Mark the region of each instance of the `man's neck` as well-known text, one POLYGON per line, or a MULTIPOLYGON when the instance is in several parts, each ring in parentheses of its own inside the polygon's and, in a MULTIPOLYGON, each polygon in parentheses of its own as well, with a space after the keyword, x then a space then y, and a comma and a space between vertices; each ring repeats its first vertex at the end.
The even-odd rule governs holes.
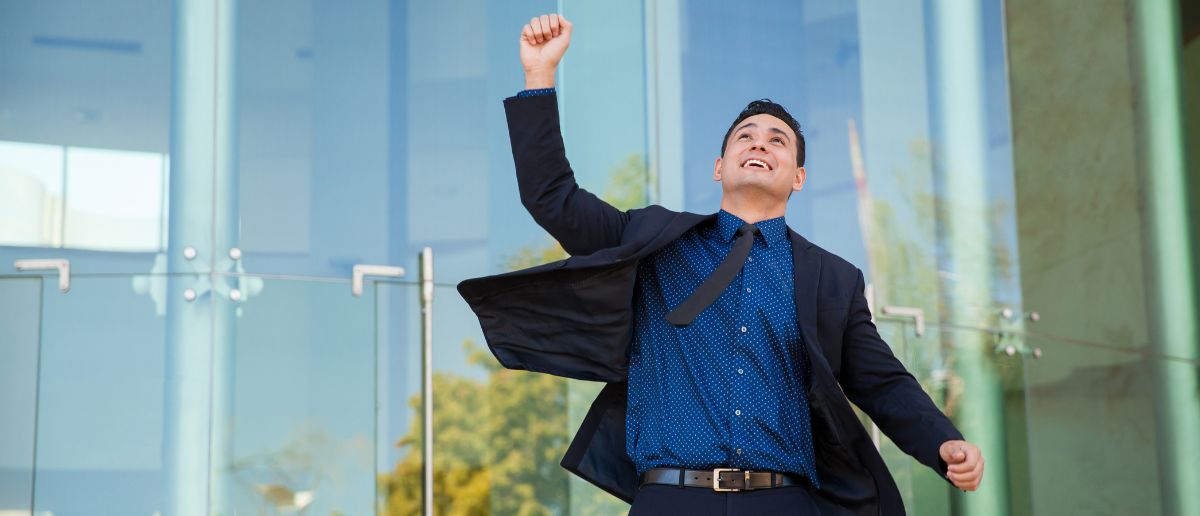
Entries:
POLYGON ((721 209, 737 217, 743 221, 751 224, 784 216, 786 212, 786 201, 779 203, 750 203, 738 202, 728 197, 723 197, 721 205, 721 209))

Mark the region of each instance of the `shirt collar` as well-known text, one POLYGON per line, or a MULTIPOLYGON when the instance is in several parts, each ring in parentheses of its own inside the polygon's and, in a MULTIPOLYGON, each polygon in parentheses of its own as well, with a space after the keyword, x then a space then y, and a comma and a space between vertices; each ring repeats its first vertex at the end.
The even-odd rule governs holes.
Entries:
MULTIPOLYGON (((784 216, 762 221, 755 223, 769 248, 787 237, 787 228, 784 216)), ((717 215, 716 228, 719 236, 725 241, 732 241, 737 230, 747 222, 724 210, 720 210, 717 215)))

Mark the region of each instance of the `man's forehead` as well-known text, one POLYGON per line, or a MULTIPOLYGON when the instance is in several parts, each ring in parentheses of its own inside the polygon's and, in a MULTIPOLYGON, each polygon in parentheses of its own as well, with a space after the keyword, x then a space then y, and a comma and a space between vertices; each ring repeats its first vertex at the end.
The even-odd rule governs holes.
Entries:
POLYGON ((734 130, 740 130, 749 126, 761 127, 761 128, 781 130, 790 136, 796 136, 794 130, 783 120, 773 115, 766 113, 762 113, 753 115, 742 120, 734 130))
POLYGON ((790 128, 786 122, 779 118, 768 113, 759 113, 746 118, 742 122, 739 126, 743 126, 749 123, 766 124, 786 128, 790 128))

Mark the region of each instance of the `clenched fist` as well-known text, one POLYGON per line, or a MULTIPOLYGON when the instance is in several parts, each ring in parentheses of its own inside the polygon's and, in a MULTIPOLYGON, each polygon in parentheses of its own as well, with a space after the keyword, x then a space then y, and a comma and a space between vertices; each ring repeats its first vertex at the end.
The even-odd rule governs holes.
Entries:
POLYGON ((939 455, 948 466, 947 477, 955 486, 964 491, 973 491, 977 489, 982 479, 984 467, 984 461, 980 449, 973 444, 960 440, 951 440, 943 443, 939 449, 939 455))
POLYGON ((533 18, 522 29, 520 40, 520 58, 525 72, 526 82, 525 89, 549 88, 554 86, 554 77, 556 69, 570 43, 572 24, 557 13, 533 18))

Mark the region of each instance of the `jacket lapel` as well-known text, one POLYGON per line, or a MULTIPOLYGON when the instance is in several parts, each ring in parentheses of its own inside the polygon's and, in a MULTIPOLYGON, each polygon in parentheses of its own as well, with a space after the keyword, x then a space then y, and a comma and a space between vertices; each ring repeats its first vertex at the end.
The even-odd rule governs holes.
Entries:
POLYGON ((833 379, 832 371, 817 339, 817 296, 821 272, 821 256, 805 238, 789 228, 789 234, 792 246, 794 275, 794 297, 801 334, 814 373, 810 381, 810 389, 826 384, 833 379))

